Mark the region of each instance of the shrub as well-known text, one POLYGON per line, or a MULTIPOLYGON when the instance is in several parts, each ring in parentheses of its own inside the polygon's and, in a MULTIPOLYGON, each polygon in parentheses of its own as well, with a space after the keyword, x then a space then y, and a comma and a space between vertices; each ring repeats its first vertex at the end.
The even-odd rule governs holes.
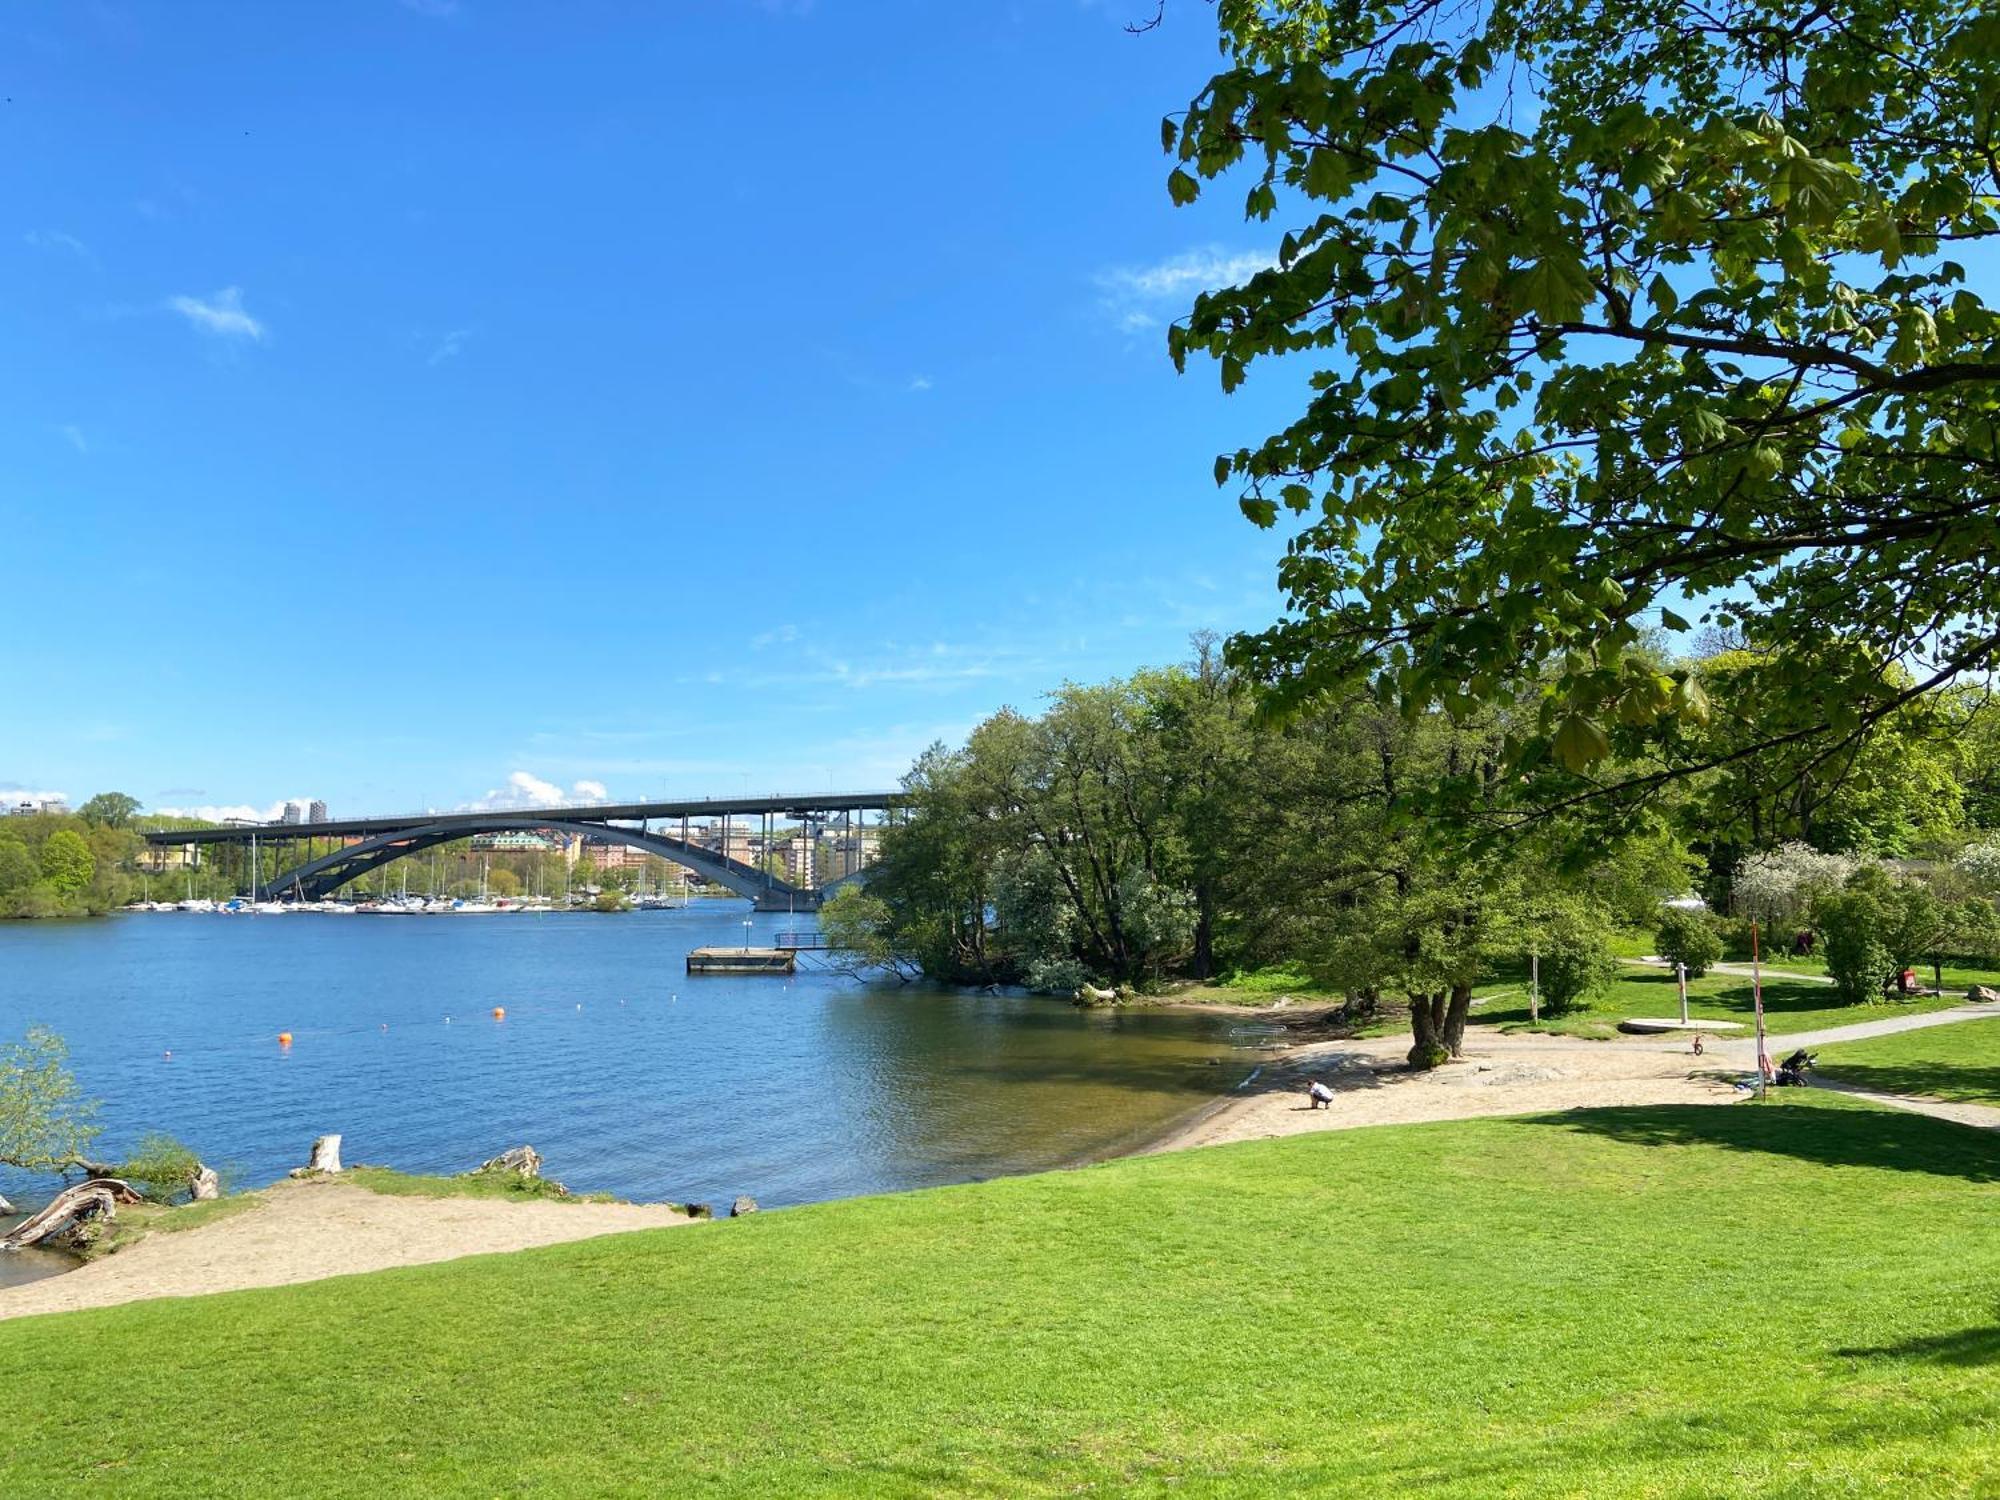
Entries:
POLYGON ((1618 964, 1611 950, 1611 933, 1603 915, 1593 907, 1567 904, 1553 913, 1541 930, 1539 972, 1543 1006, 1551 1015, 1562 1015, 1582 1007, 1589 998, 1603 991, 1617 974, 1618 964))
POLYGON ((1670 964, 1685 965, 1688 979, 1698 978, 1723 956, 1723 943, 1714 923, 1704 911, 1668 907, 1663 910, 1655 937, 1655 951, 1670 964))
POLYGON ((173 1137, 160 1133, 151 1133, 142 1138, 133 1155, 117 1169, 121 1177, 151 1190, 154 1196, 165 1197, 190 1186, 201 1164, 193 1151, 173 1137))
POLYGON ((1841 997, 1850 1004, 1878 1000, 1885 984, 1900 970, 1915 963, 1940 943, 1946 912, 1928 890, 1919 884, 1898 882, 1877 866, 1858 870, 1839 891, 1823 895, 1814 906, 1814 917, 1823 933, 1827 968, 1841 997))

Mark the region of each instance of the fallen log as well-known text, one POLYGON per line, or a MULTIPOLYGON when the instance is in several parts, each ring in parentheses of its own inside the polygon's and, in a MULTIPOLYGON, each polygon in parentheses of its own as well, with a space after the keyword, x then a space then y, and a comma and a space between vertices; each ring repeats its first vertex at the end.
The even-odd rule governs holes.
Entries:
POLYGON ((42 1209, 14 1228, 0 1244, 12 1248, 25 1248, 56 1239, 68 1238, 94 1219, 115 1219, 117 1204, 137 1204, 144 1197, 123 1180, 114 1178, 94 1178, 64 1190, 42 1209))

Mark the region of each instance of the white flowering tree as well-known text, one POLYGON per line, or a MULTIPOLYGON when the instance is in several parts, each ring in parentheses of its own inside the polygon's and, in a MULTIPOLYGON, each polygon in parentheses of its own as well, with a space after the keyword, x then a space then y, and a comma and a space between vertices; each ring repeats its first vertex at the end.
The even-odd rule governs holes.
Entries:
POLYGON ((2000 899, 2000 839, 1993 839, 1966 847, 1954 860, 1954 867, 1979 894, 1990 900, 2000 899))
POLYGON ((1841 888, 1857 867, 1857 861, 1849 856, 1824 853, 1796 840, 1747 857, 1737 868, 1732 885, 1732 905, 1736 913, 1772 927, 1798 924, 1806 918, 1816 898, 1841 888))

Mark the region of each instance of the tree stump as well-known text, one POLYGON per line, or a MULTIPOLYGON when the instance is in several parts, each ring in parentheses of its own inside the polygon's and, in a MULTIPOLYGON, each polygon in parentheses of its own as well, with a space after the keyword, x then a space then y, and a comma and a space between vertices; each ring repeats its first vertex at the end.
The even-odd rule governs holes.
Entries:
POLYGON ((219 1179, 215 1170, 199 1163, 190 1183, 191 1201, 212 1201, 220 1198, 219 1179))
POLYGON ((290 1175, 296 1179, 320 1174, 337 1174, 342 1170, 340 1156, 341 1134, 329 1134, 316 1138, 313 1144, 309 1161, 305 1167, 293 1170, 290 1175))
POLYGON ((526 1178, 538 1178, 541 1174, 542 1158, 532 1145, 523 1144, 488 1160, 475 1169, 475 1174, 501 1173, 517 1175, 526 1178))

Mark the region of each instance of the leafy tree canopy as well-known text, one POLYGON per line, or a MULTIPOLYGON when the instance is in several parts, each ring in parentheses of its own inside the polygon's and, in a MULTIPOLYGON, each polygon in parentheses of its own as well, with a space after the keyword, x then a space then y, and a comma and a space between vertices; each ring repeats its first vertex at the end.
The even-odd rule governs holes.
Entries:
POLYGON ((41 852, 41 868, 52 888, 61 895, 75 895, 90 884, 95 868, 94 857, 81 835, 70 829, 64 828, 52 833, 44 843, 41 852))
POLYGON ((1417 0, 1219 0, 1224 69, 1164 131, 1177 203, 1240 168, 1249 218, 1273 225, 1274 263, 1238 287, 1205 294, 1169 336, 1175 362, 1206 353, 1231 391, 1260 358, 1301 353, 1316 366, 1305 411, 1276 435, 1217 459, 1217 483, 1243 485, 1242 510, 1261 526, 1297 518, 1280 574, 1291 616, 1232 649, 1293 704, 1358 679, 1405 706, 1491 703, 1532 684, 1540 702, 1510 747, 1517 767, 1549 762, 1578 772, 1606 759, 1620 727, 1653 733, 1688 764, 1709 705, 1697 674, 1640 650, 1648 631, 1736 630, 1781 662, 1804 712, 1771 739, 1835 749, 1930 686, 1995 659, 2000 603, 1985 581, 2000 562, 2000 321, 1963 266, 2000 232, 2000 12, 1971 0, 1783 5, 1767 0, 1484 0, 1464 8, 1417 0))
POLYGON ((66 1065, 67 1053, 61 1038, 45 1028, 31 1028, 23 1040, 0 1047, 0 1163, 32 1171, 56 1171, 79 1161, 99 1131, 92 1121, 97 1105, 85 1099, 66 1065))
POLYGON ((141 806, 138 800, 121 792, 104 792, 91 797, 78 810, 78 815, 88 824, 94 827, 124 827, 129 825, 141 806))

